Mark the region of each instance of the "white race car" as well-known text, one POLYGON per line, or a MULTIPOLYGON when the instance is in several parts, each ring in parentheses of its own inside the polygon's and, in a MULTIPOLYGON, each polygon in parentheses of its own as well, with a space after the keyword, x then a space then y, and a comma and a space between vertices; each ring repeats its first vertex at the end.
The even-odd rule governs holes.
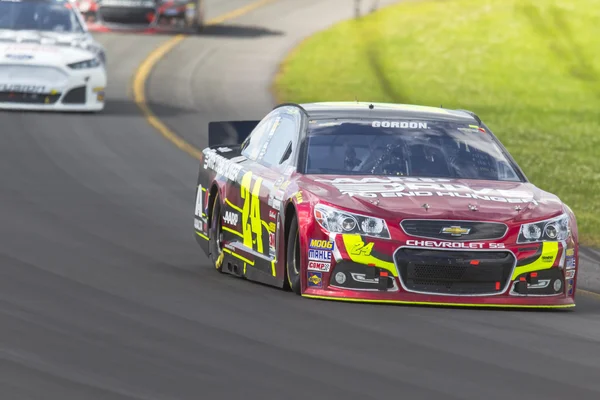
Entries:
POLYGON ((0 0, 0 109, 30 110, 77 111, 101 111, 105 104, 105 89, 107 84, 106 59, 104 48, 96 42, 88 31, 80 13, 74 9, 68 0, 0 0))

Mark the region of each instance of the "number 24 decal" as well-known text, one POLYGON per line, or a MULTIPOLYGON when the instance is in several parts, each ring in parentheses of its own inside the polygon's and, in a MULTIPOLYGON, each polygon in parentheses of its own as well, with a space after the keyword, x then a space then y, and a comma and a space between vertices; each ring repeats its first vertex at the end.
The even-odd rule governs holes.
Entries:
POLYGON ((242 230, 244 246, 263 254, 262 222, 260 212, 260 203, 259 196, 263 178, 257 177, 251 191, 252 177, 252 172, 248 172, 242 177, 241 184, 241 197, 244 201, 242 209, 242 230))
POLYGON ((354 255, 361 255, 368 256, 371 254, 374 244, 374 242, 372 242, 367 244, 363 243, 359 243, 355 244, 353 248, 351 249, 350 253, 354 255))

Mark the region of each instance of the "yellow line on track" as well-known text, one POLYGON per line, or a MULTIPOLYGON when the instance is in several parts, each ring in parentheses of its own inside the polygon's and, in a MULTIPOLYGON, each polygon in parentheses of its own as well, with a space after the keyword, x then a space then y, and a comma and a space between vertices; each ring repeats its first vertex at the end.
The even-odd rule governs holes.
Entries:
POLYGON ((584 294, 586 296, 592 297, 598 300, 600 300, 600 293, 593 292, 581 289, 577 289, 577 292, 580 293, 584 294))
MULTIPOLYGON (((135 103, 137 104, 147 122, 152 126, 164 137, 171 142, 177 147, 198 160, 202 154, 201 150, 190 144, 166 126, 152 111, 148 105, 146 95, 146 83, 155 65, 177 45, 185 39, 188 35, 180 34, 168 40, 160 46, 153 50, 145 60, 140 65, 135 72, 133 78, 133 95, 135 103)), ((206 26, 219 24, 237 18, 277 0, 260 0, 217 17, 206 22, 206 26)))

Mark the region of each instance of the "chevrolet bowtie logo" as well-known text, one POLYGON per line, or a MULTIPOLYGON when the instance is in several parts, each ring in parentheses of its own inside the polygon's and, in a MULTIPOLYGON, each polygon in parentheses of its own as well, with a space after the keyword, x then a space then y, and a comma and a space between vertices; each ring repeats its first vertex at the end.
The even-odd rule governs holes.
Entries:
POLYGON ((441 233, 448 234, 449 234, 453 236, 460 236, 469 234, 469 233, 471 229, 469 228, 463 228, 459 226, 449 226, 451 227, 446 227, 442 228, 441 233))

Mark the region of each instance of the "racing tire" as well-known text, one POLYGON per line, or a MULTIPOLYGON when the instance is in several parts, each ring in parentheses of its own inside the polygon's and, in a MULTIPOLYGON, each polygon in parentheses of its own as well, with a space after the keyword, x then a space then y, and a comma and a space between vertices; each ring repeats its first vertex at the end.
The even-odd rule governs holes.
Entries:
POLYGON ((300 247, 298 222, 297 218, 294 218, 291 224, 286 245, 286 272, 288 284, 292 291, 298 295, 301 295, 301 283, 302 285, 301 274, 300 247))
POLYGON ((212 205, 211 222, 209 230, 209 257, 215 268, 218 272, 223 272, 223 264, 224 252, 221 246, 222 227, 221 226, 222 220, 221 209, 222 209, 219 196, 217 193, 212 205))

